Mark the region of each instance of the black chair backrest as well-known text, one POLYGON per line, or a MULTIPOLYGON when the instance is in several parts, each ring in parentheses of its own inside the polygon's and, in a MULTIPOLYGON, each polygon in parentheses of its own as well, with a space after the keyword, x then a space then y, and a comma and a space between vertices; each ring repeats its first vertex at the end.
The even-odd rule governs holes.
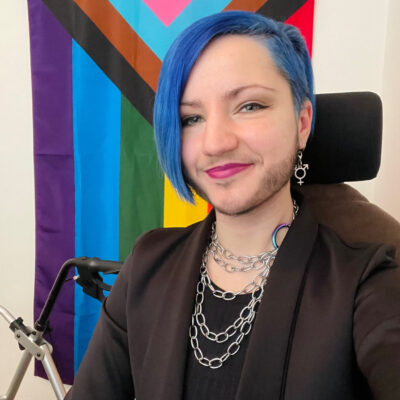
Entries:
POLYGON ((372 179, 376 176, 379 170, 381 155, 382 129, 382 104, 378 95, 370 92, 355 92, 351 93, 317 94, 316 99, 316 116, 314 133, 308 143, 304 153, 303 161, 310 165, 307 175, 306 183, 337 183, 353 181, 360 181, 372 179))
POLYGON ((313 212, 319 221, 333 229, 345 240, 351 242, 367 242, 391 244, 397 248, 396 259, 400 266, 400 223, 377 206, 371 203, 356 190, 343 182, 368 180, 376 177, 380 167, 382 132, 382 102, 376 94, 368 92, 319 94, 316 100, 316 120, 314 133, 304 153, 303 162, 310 164, 305 183, 300 189, 311 205, 313 212))

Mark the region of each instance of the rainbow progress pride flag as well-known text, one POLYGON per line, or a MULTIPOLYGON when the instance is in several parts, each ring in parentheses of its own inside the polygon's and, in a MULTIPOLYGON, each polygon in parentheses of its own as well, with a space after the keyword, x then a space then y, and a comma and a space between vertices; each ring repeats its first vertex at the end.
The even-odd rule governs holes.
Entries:
MULTIPOLYGON (((36 0, 28 0, 30 29, 33 98, 36 225, 35 319, 37 318, 59 269, 66 259, 85 255, 115 260, 124 260, 130 252, 135 239, 143 232, 156 227, 185 226, 204 218, 209 206, 197 197, 195 207, 181 202, 158 166, 152 127, 152 106, 162 60, 174 38, 185 28, 199 18, 225 10, 244 10, 256 12, 298 26, 304 35, 311 53, 312 43, 314 0, 36 0)), ((65 285, 50 320, 49 340, 53 344, 55 361, 65 383, 71 383, 88 344, 100 311, 100 303, 84 294, 79 286, 68 280, 65 285)), ((45 376, 38 364, 35 373, 45 376)))

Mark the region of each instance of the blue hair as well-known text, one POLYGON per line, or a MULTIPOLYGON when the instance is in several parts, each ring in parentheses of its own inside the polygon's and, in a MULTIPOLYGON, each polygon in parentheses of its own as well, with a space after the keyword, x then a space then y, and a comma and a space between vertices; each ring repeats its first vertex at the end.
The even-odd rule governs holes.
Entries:
MULTIPOLYGON (((162 65, 154 107, 154 128, 156 145, 160 164, 172 184, 182 198, 193 203, 193 193, 183 174, 181 156, 181 124, 179 111, 181 98, 193 65, 205 47, 216 37, 234 34, 251 36, 265 44, 273 61, 290 85, 295 109, 298 115, 305 100, 309 99, 315 112, 315 99, 313 87, 313 75, 311 63, 305 42, 297 28, 267 18, 255 13, 240 11, 229 11, 216 14, 200 19, 183 31, 175 40, 166 54, 162 65)), ((312 129, 314 125, 314 113, 313 113, 312 129)))

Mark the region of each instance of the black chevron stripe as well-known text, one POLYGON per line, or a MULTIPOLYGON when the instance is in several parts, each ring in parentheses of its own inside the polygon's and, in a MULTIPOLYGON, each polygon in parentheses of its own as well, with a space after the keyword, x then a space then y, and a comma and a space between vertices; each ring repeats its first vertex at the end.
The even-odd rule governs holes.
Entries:
POLYGON ((42 0, 68 32, 114 83, 118 87, 122 93, 148 122, 152 125, 152 112, 154 97, 154 92, 151 88, 138 74, 96 26, 79 7, 73 0, 42 0))
POLYGON ((268 0, 264 5, 259 8, 258 13, 270 18, 280 21, 284 22, 309 0, 268 0))

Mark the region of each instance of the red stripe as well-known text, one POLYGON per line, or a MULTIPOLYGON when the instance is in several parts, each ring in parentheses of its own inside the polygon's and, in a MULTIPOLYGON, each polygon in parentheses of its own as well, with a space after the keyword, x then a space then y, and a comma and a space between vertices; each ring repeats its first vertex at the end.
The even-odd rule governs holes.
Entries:
POLYGON ((300 31, 305 39, 310 56, 312 56, 313 32, 314 5, 314 0, 309 0, 301 7, 291 16, 287 19, 286 23, 296 26, 300 31))

